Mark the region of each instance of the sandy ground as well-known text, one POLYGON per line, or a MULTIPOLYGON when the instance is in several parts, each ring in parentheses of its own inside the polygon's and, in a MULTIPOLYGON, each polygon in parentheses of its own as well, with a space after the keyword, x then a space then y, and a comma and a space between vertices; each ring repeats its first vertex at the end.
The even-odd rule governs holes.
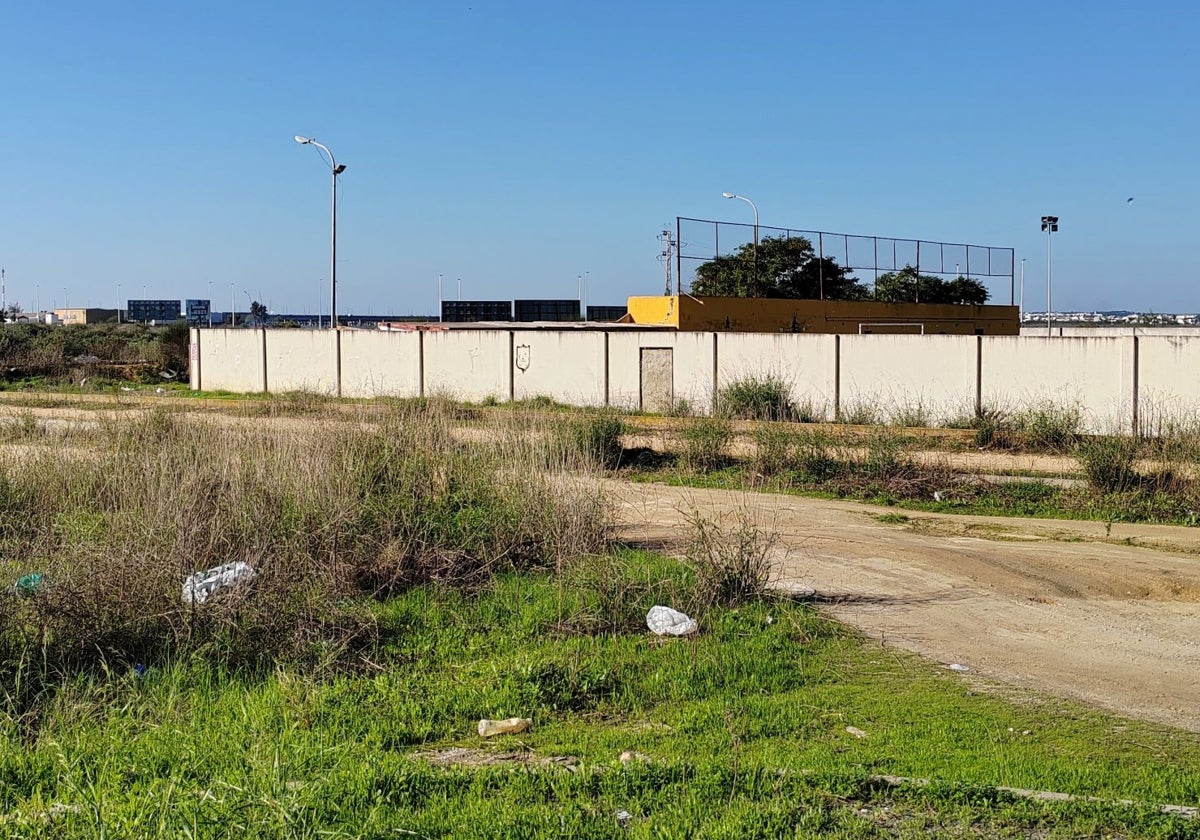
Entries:
POLYGON ((1104 524, 919 514, 898 525, 877 520, 886 510, 857 504, 771 495, 612 482, 611 489, 618 504, 622 538, 677 550, 688 511, 693 508, 720 519, 744 509, 779 535, 783 583, 811 587, 830 614, 888 645, 900 646, 939 662, 964 664, 975 674, 1024 688, 1077 699, 1126 715, 1200 731, 1200 531, 1166 526, 1118 526, 1107 536, 1104 524))

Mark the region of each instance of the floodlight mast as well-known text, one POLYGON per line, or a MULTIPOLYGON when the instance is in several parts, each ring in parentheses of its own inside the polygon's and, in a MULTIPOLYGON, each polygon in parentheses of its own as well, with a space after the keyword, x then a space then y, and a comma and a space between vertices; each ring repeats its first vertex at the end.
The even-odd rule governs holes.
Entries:
POLYGON ((1051 337, 1052 333, 1052 238, 1051 234, 1058 231, 1059 216, 1044 215, 1041 219, 1041 230, 1047 234, 1047 311, 1046 315, 1047 329, 1047 338, 1051 337))

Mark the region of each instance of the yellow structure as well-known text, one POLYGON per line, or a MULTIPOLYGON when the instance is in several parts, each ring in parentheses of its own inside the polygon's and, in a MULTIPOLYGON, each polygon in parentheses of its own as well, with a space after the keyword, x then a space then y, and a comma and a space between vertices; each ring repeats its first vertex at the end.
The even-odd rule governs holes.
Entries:
POLYGON ((674 327, 681 331, 705 331, 867 334, 872 333, 903 334, 999 335, 1019 335, 1019 310, 1016 306, 895 303, 868 301, 802 300, 759 298, 697 297, 683 296, 629 297, 628 302, 628 320, 636 324, 674 327))
POLYGON ((83 308, 64 308, 53 310, 53 314, 57 317, 63 325, 78 325, 102 323, 116 318, 117 309, 83 308))

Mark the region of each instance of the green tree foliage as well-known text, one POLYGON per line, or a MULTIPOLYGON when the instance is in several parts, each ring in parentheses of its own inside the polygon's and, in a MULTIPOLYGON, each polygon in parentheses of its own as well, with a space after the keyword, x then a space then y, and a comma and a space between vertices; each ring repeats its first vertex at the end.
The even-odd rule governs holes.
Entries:
POLYGON ((898 271, 885 273, 878 278, 872 300, 895 303, 942 303, 982 305, 989 299, 989 291, 978 281, 960 276, 951 281, 945 281, 935 276, 919 274, 916 268, 908 266, 898 271))
POLYGON ((750 297, 756 295, 760 297, 798 299, 863 300, 869 298, 870 290, 830 258, 817 258, 809 239, 800 236, 786 237, 765 237, 758 244, 756 261, 754 243, 743 244, 732 254, 717 257, 699 266, 690 289, 692 294, 700 296, 750 297))
POLYGON ((265 324, 269 311, 267 306, 257 301, 252 301, 250 309, 250 315, 255 324, 265 324))

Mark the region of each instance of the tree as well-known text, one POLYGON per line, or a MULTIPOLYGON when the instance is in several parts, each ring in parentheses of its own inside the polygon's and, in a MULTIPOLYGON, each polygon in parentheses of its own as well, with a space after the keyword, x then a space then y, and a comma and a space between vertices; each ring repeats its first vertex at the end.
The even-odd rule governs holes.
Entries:
POLYGON ((831 258, 817 258, 808 239, 800 236, 786 237, 765 237, 758 244, 756 259, 753 242, 741 245, 734 254, 719 256, 699 266, 690 288, 691 293, 700 296, 750 297, 755 295, 770 298, 852 300, 861 300, 869 297, 869 290, 831 258))
POLYGON ((907 266, 900 270, 883 274, 878 278, 872 300, 895 303, 944 303, 982 305, 990 296, 986 288, 978 281, 960 276, 952 281, 945 281, 935 276, 919 274, 915 267, 907 266))
POLYGON ((269 313, 267 306, 257 301, 251 301, 250 314, 254 323, 260 325, 264 324, 269 313))

